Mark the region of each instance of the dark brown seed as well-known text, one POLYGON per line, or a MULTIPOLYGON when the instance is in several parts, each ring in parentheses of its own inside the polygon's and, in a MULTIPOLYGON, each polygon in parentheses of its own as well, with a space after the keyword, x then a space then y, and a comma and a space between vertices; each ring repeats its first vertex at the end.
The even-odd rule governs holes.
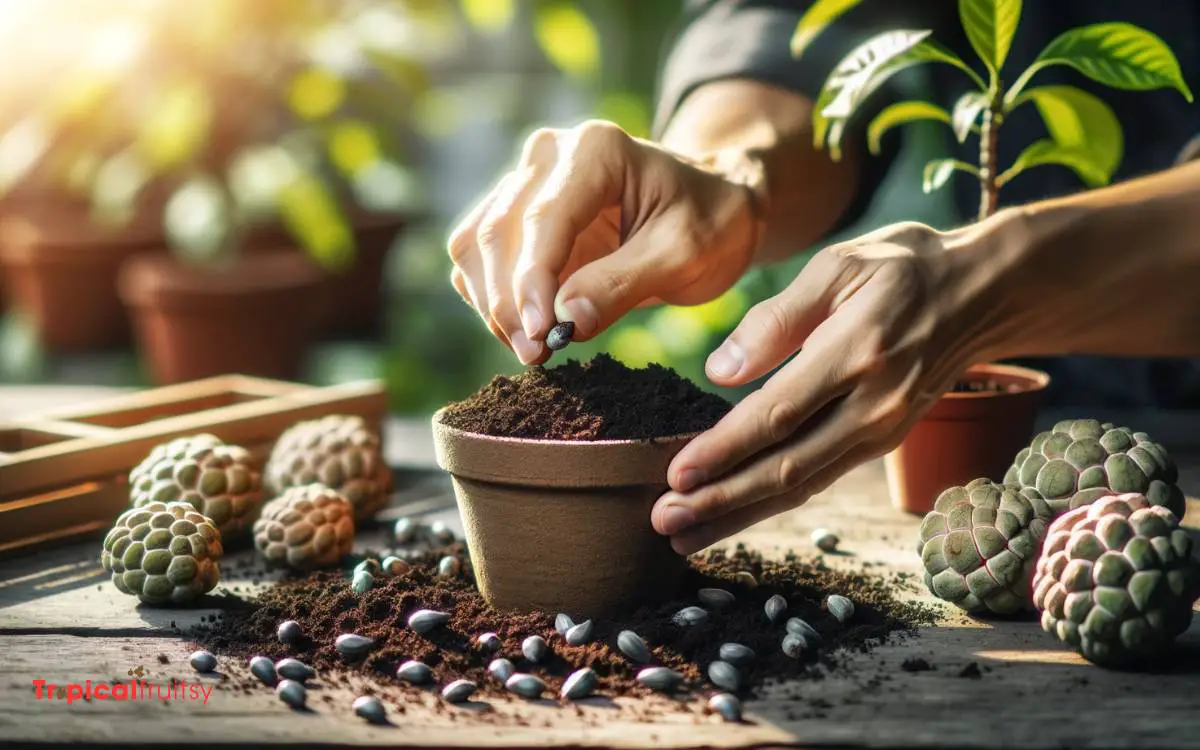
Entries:
POLYGON ((572 322, 563 322, 554 326, 546 337, 546 343, 549 348, 556 351, 562 349, 572 340, 576 325, 572 322))

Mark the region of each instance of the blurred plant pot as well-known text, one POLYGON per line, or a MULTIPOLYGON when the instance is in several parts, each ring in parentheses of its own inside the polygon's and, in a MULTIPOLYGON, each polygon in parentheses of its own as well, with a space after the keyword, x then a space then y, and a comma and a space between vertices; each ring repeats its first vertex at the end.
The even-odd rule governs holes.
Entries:
POLYGON ((138 343, 157 384, 170 384, 227 373, 236 373, 291 380, 299 377, 305 356, 314 337, 314 318, 324 296, 322 272, 305 255, 287 250, 260 252, 238 257, 227 268, 200 268, 188 266, 169 256, 134 256, 122 267, 118 286, 121 298, 130 311, 138 343))
POLYGON ((668 538, 655 533, 650 524, 650 508, 668 487, 666 479, 668 464, 692 436, 641 441, 545 441, 494 437, 469 433, 443 425, 440 411, 432 417, 438 465, 450 473, 465 530, 476 581, 486 601, 500 610, 566 612, 578 621, 611 613, 651 596, 669 596, 686 570, 686 559, 673 551, 668 538))
POLYGON ((126 345, 131 339, 129 319, 115 289, 118 270, 131 255, 165 247, 157 213, 143 212, 131 223, 121 228, 109 228, 90 221, 86 208, 49 199, 17 206, 15 211, 0 222, 0 281, 4 286, 9 308, 23 312, 34 322, 41 344, 54 353, 100 350, 126 345))
POLYGON ((999 389, 945 393, 913 427, 899 446, 884 458, 890 495, 894 506, 906 513, 924 514, 931 510, 938 495, 946 488, 963 485, 976 478, 985 477, 1000 481, 1017 454, 1032 439, 1039 404, 1051 378, 1044 372, 1017 366, 985 364, 972 366, 959 379, 960 383, 995 384, 999 389))

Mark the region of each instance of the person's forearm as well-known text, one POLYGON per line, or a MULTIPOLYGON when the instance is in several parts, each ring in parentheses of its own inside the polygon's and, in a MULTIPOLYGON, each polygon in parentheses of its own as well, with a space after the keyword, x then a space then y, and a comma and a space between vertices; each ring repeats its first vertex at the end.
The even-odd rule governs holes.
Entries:
POLYGON ((759 235, 756 241, 755 262, 764 263, 783 259, 826 237, 853 199, 857 188, 856 151, 850 150, 837 164, 812 146, 812 102, 804 96, 762 83, 748 80, 727 80, 706 84, 686 98, 660 140, 665 148, 684 157, 709 164, 753 189, 759 216, 759 235))
POLYGON ((979 350, 988 358, 1069 354, 1169 357, 1200 356, 1200 163, 1194 163, 1148 177, 1069 197, 1006 210, 972 230, 982 240, 964 244, 966 265, 978 270, 962 273, 968 287, 975 289, 976 319, 982 323, 979 350))

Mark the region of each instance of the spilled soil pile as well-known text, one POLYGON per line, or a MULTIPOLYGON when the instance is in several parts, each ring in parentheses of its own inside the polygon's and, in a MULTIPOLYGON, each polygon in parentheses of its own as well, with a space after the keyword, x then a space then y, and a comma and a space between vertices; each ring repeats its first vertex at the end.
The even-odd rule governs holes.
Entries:
POLYGON ((470 398, 447 407, 441 419, 445 424, 468 432, 501 437, 578 441, 657 438, 700 432, 712 426, 732 408, 724 398, 705 391, 668 368, 653 364, 643 369, 630 368, 602 353, 584 364, 574 359, 556 368, 533 367, 514 377, 498 376, 470 398))

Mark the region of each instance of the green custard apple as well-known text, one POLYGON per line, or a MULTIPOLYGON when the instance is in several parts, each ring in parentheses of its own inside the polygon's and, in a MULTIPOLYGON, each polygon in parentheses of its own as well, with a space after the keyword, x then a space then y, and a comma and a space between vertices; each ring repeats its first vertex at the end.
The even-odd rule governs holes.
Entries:
POLYGON ((150 604, 186 604, 211 591, 220 580, 219 561, 223 554, 221 535, 214 521, 198 512, 193 505, 185 502, 150 502, 122 513, 104 539, 101 556, 101 566, 112 575, 112 582, 118 590, 150 604))

